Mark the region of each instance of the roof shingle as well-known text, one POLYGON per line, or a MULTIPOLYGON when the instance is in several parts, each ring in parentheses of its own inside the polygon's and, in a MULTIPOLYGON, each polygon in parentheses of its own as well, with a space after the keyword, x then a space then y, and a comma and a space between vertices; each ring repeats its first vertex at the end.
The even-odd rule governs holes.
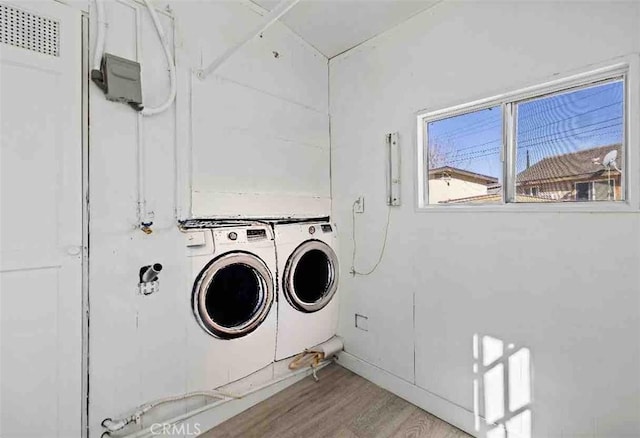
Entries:
POLYGON ((518 174, 517 179, 518 184, 534 182, 559 180, 568 178, 575 179, 587 179, 592 176, 597 176, 603 173, 605 169, 601 163, 605 155, 613 150, 617 150, 620 158, 621 148, 621 144, 614 144, 584 150, 576 152, 553 156, 544 158, 518 174))

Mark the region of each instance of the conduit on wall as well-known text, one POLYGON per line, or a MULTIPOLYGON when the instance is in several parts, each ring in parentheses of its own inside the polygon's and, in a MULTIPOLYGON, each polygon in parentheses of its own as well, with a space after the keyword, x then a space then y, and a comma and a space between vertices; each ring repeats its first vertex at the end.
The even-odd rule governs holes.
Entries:
MULTIPOLYGON (((174 103, 177 92, 177 84, 175 63, 166 36, 156 12, 149 0, 143 0, 153 22, 156 32, 161 43, 168 67, 170 86, 169 95, 163 103, 156 107, 145 107, 138 113, 137 124, 137 207, 138 224, 141 230, 147 234, 152 233, 153 218, 147 210, 145 183, 145 161, 146 151, 144 135, 143 117, 152 116, 166 111, 174 103)), ((96 12, 97 32, 93 66, 96 71, 100 69, 105 46, 108 23, 106 17, 103 0, 95 0, 96 12)), ((138 63, 142 57, 142 51, 140 39, 140 21, 137 15, 136 20, 136 47, 138 63)))
MULTIPOLYGON (((155 29, 162 46, 167 62, 170 81, 170 91, 168 96, 162 104, 156 107, 144 107, 140 113, 144 116, 150 116, 162 113, 172 105, 175 99, 177 91, 176 78, 176 71, 172 53, 169 48, 169 44, 156 12, 149 0, 143 0, 154 24, 155 29)), ((98 24, 98 31, 94 55, 94 69, 99 70, 101 65, 104 49, 108 24, 106 20, 103 0, 95 0, 96 4, 96 20, 98 24)), ((137 37, 139 40, 139 33, 137 37)))

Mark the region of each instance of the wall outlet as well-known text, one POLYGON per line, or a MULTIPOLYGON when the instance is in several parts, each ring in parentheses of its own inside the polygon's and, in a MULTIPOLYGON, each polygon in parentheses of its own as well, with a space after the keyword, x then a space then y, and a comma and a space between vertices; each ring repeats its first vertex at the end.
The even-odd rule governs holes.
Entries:
POLYGON ((355 213, 364 213, 364 196, 359 196, 356 200, 354 204, 354 209, 355 213))

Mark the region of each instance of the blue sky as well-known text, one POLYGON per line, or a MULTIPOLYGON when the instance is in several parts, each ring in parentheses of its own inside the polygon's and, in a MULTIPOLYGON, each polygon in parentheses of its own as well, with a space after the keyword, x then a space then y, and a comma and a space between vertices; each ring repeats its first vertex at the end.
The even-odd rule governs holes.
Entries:
MULTIPOLYGON (((516 166, 518 173, 526 168, 526 153, 528 149, 531 165, 546 157, 622 142, 623 131, 623 81, 616 81, 518 104, 518 126, 516 166)), ((500 160, 500 150, 502 146, 502 116, 500 106, 429 123, 428 132, 430 148, 435 144, 439 162, 431 164, 430 168, 448 165, 495 177, 502 181, 502 164, 500 160)))

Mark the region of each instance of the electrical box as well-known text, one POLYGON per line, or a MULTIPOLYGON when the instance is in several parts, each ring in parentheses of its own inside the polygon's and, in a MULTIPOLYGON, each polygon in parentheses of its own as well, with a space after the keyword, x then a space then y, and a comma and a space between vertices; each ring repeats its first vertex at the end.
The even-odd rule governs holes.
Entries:
POLYGON ((103 91, 108 100, 126 103, 138 110, 142 110, 141 73, 141 68, 139 63, 107 53, 105 53, 103 57, 100 70, 93 70, 91 73, 91 78, 103 91))

